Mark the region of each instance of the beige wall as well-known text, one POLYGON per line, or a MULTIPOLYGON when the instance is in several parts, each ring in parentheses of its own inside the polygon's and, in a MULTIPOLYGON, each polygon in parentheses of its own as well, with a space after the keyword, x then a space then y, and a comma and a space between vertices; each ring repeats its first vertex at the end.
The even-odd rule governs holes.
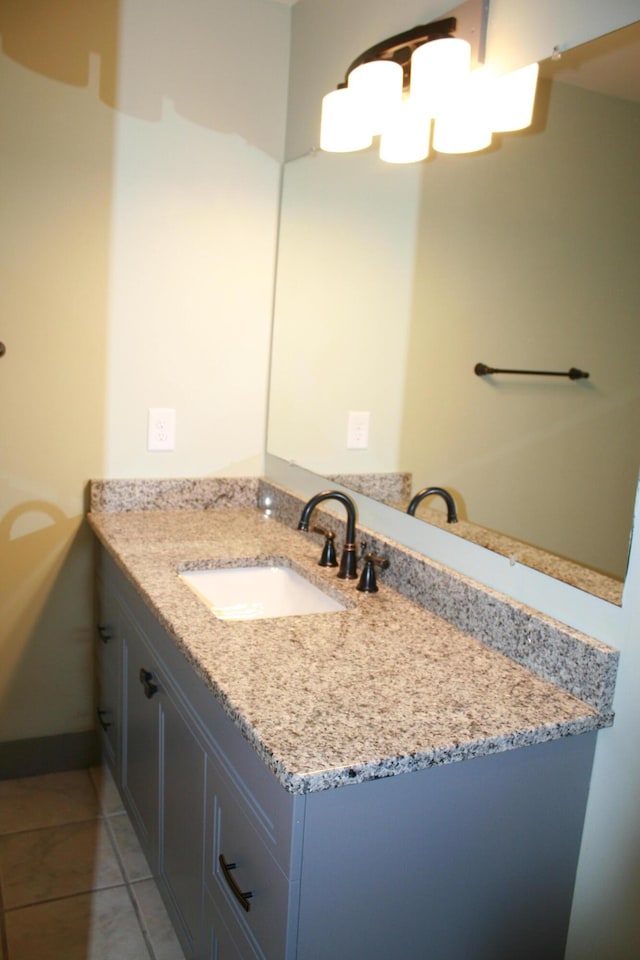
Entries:
POLYGON ((109 341, 105 472, 110 476, 155 476, 260 474, 263 470, 268 362, 280 179, 284 135, 290 10, 264 0, 156 3, 149 0, 127 0, 122 4, 118 69, 118 110, 115 118, 114 183, 110 261, 109 341), (176 452, 146 452, 147 408, 176 408, 176 452))
POLYGON ((90 477, 261 473, 263 461, 268 353, 281 152, 284 136, 290 11, 266 0, 188 0, 103 2, 28 0, 0 5, 0 180, 1 340, 8 346, 0 368, 0 741, 84 731, 93 726, 92 679, 91 539, 83 522, 86 483, 90 477), (146 450, 146 418, 149 405, 177 408, 176 452, 150 455, 146 450))
MULTIPOLYGON (((48 18, 46 43, 37 28, 39 11, 32 5, 3 6, 0 18, 3 52, 0 62, 0 120, 2 213, 0 235, 2 339, 8 350, 0 365, 0 592, 0 740, 84 730, 91 726, 91 652, 88 633, 91 619, 91 543, 82 521, 86 479, 103 469, 109 264, 108 259, 112 190, 113 112, 99 99, 99 61, 86 30, 71 31, 75 18, 48 18)), ((117 20, 106 15, 99 32, 107 45, 117 31, 117 20)))

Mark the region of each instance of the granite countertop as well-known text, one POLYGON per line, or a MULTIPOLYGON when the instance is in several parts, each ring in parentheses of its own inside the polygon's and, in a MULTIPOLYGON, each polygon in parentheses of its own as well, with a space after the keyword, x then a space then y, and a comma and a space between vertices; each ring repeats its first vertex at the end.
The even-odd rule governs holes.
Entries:
POLYGON ((334 570, 320 568, 318 538, 306 536, 254 508, 92 512, 89 517, 92 528, 256 752, 291 793, 305 793, 462 760, 590 731, 610 723, 598 710, 385 585, 382 573, 379 594, 357 593, 354 582, 338 581, 334 570), (338 612, 252 621, 218 620, 178 576, 178 570, 191 566, 242 565, 246 560, 283 557, 328 591, 346 598, 348 609, 338 612))

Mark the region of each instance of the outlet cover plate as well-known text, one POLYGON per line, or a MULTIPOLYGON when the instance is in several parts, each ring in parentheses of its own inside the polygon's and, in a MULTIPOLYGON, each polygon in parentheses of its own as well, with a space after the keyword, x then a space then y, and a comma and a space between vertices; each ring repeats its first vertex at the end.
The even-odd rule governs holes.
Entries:
POLYGON ((176 412, 174 408, 148 408, 148 426, 147 449, 151 452, 175 451, 175 436, 176 412))

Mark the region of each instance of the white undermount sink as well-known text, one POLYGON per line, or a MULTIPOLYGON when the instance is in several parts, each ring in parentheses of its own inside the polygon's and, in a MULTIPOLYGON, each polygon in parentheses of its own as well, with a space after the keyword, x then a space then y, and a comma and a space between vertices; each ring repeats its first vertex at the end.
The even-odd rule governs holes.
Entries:
POLYGON ((338 611, 346 609, 344 605, 314 585, 288 566, 278 565, 187 570, 178 574, 219 619, 234 620, 260 619, 338 611))

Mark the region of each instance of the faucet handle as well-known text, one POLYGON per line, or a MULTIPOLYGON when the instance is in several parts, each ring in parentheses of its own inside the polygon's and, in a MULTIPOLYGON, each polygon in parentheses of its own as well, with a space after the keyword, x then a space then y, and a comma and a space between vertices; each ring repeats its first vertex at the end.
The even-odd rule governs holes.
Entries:
POLYGON ((378 592, 376 577, 375 567, 378 566, 383 570, 387 569, 390 564, 388 558, 370 553, 367 553, 365 557, 365 564, 356 589, 361 592, 370 593, 378 592))
POLYGON ((338 567, 338 562, 336 557, 335 544, 335 532, 318 525, 313 527, 311 531, 320 533, 325 537, 325 541, 321 557, 317 564, 324 567, 338 567))

